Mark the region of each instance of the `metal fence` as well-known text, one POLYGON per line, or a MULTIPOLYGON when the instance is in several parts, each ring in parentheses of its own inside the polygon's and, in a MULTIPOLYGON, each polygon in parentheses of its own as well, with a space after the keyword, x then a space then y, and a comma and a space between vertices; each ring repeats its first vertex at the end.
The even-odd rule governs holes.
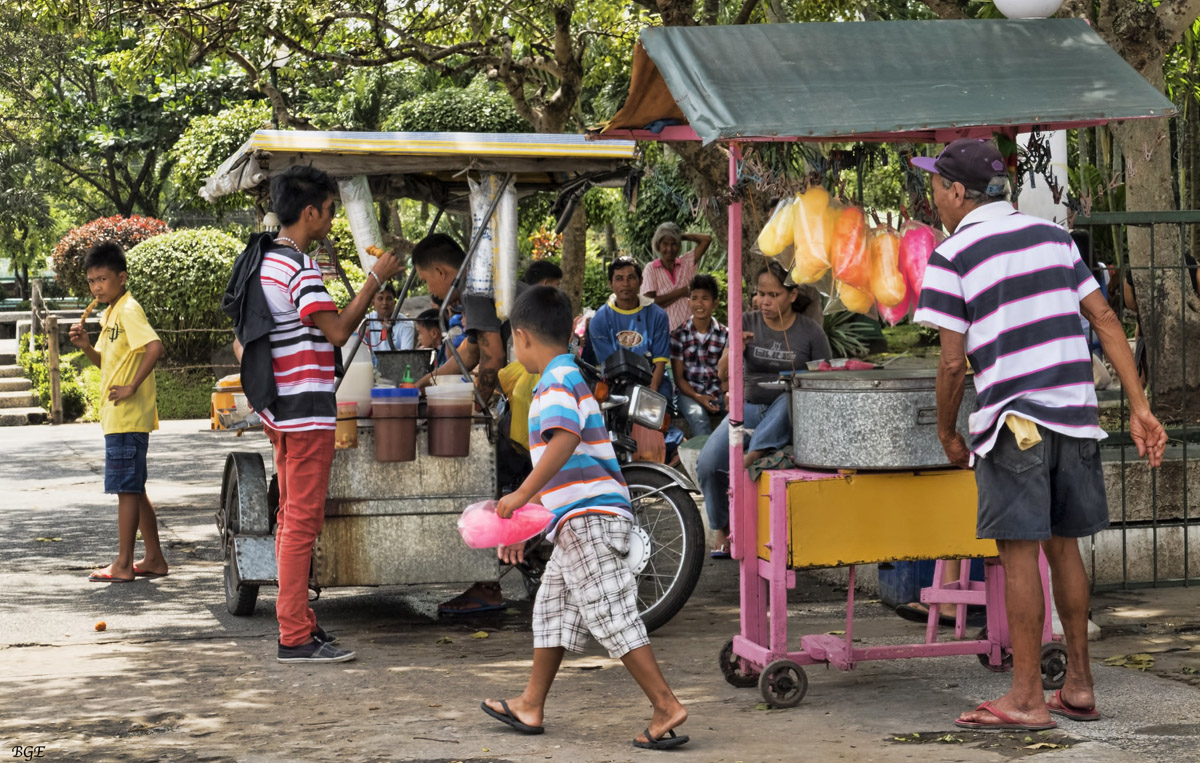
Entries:
POLYGON ((1200 231, 1200 210, 1102 213, 1075 220, 1074 230, 1087 232, 1080 248, 1099 281, 1107 286, 1110 302, 1125 323, 1138 326, 1130 345, 1139 353, 1139 365, 1153 410, 1167 428, 1169 442, 1162 468, 1152 469, 1139 457, 1128 430, 1128 400, 1123 390, 1098 390, 1102 421, 1111 436, 1102 445, 1111 527, 1091 538, 1090 576, 1097 590, 1189 585, 1200 582, 1200 572, 1190 553, 1200 541, 1200 513, 1191 506, 1200 494, 1200 478, 1195 465, 1200 447, 1200 394, 1188 396, 1188 382, 1200 384, 1200 378, 1188 378, 1188 352, 1196 362, 1200 348, 1200 312, 1197 306, 1196 263, 1190 256, 1195 231, 1200 231), (1170 358, 1160 357, 1159 343, 1146 333, 1155 327, 1180 333, 1161 342, 1172 349, 1170 358), (1178 299, 1164 298, 1160 291, 1166 279, 1176 279, 1178 299), (1141 255, 1138 266, 1130 266, 1131 232, 1141 255), (1141 290, 1134 288, 1131 279, 1144 286, 1141 290))

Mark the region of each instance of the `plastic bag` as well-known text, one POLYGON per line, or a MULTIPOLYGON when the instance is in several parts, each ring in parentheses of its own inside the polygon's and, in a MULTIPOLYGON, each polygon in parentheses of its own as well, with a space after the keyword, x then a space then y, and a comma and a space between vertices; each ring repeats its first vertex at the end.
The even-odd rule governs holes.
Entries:
POLYGON ((367 177, 362 175, 338 180, 339 193, 362 269, 366 272, 370 272, 376 263, 377 257, 367 251, 368 247, 376 246, 382 248, 382 234, 375 206, 367 177))
POLYGON ((899 265, 899 254, 900 236, 893 228, 877 228, 872 233, 870 241, 871 259, 871 267, 870 290, 876 301, 883 307, 894 307, 906 299, 908 291, 906 282, 899 265))
POLYGON ((925 271, 930 255, 941 239, 929 225, 910 221, 903 226, 900 235, 900 247, 899 251, 900 267, 911 292, 915 298, 919 297, 925 271))
POLYGON ((857 288, 847 283, 838 281, 837 286, 837 295, 843 306, 849 311, 866 315, 870 315, 875 302, 869 291, 857 288))
POLYGON ((496 174, 484 173, 478 181, 468 176, 470 206, 472 221, 472 239, 482 226, 479 241, 465 276, 465 293, 476 294, 492 297, 494 293, 494 269, 495 243, 498 236, 498 227, 496 218, 485 219, 492 200, 498 193, 502 179, 496 174))
POLYGON ((818 280, 830 266, 829 259, 829 240, 832 230, 827 227, 827 214, 830 198, 828 193, 818 185, 810 188, 796 200, 793 206, 794 219, 793 226, 794 256, 791 280, 798 284, 812 283, 818 280))
POLYGON ((880 318, 888 323, 889 326, 895 326, 908 316, 915 300, 915 294, 911 290, 907 290, 904 299, 896 305, 889 307, 882 304, 877 305, 880 318))
POLYGON ((493 276, 496 314, 501 321, 506 320, 515 301, 515 293, 517 277, 517 261, 519 257, 518 242, 518 222, 517 195, 515 186, 510 182, 507 186, 496 209, 492 229, 495 234, 493 264, 493 276))
POLYGON ((765 256, 772 257, 777 256, 793 243, 793 205, 797 200, 793 198, 788 198, 780 201, 758 237, 757 241, 758 247, 765 256))
POLYGON ((834 231, 831 263, 834 277, 841 282, 862 290, 870 289, 870 260, 868 247, 866 221, 862 210, 854 206, 846 206, 839 213, 834 231))
POLYGON ((544 507, 536 504, 528 504, 515 510, 509 519, 503 519, 495 513, 496 501, 489 500, 469 505, 463 512, 457 523, 458 531, 468 547, 477 549, 494 548, 523 542, 544 532, 553 519, 553 513, 544 507))

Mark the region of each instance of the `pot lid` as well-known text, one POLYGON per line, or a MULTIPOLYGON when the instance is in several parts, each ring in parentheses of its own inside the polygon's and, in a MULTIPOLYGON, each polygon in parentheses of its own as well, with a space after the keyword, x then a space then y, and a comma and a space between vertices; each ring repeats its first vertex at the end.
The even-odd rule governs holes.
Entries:
MULTIPOLYGON (((857 371, 810 372, 794 376, 794 386, 804 391, 916 391, 931 390, 935 388, 937 371, 934 367, 926 369, 880 369, 857 371)), ((967 376, 967 385, 973 385, 971 375, 967 376)))

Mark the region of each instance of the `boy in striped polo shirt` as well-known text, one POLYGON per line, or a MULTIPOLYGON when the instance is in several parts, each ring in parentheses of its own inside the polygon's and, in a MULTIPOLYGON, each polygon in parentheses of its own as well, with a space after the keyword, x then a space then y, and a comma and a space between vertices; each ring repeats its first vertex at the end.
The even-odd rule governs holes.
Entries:
MULTIPOLYGON (((531 287, 517 300, 510 315, 516 359, 531 373, 540 374, 529 413, 529 434, 533 471, 517 490, 499 500, 496 513, 507 518, 517 508, 536 499, 555 514, 548 536, 555 546, 542 578, 533 613, 534 655, 532 674, 522 694, 510 700, 487 700, 480 705, 485 713, 525 734, 541 734, 545 699, 567 649, 582 652, 590 633, 611 655, 620 658, 653 704, 653 719, 633 744, 639 748, 664 749, 683 745, 689 737, 676 735, 674 729, 686 721, 687 712, 666 683, 655 658, 638 612, 635 575, 626 563, 633 518, 627 490, 599 407, 569 352, 573 313, 568 296, 552 286, 531 287)), ((499 549, 500 558, 511 565, 522 561, 524 543, 499 549)))
POLYGON ((991 142, 963 138, 948 145, 936 159, 920 157, 910 161, 932 175, 933 202, 951 236, 936 248, 928 263, 914 320, 939 329, 942 350, 937 379, 938 433, 950 462, 965 468, 974 466, 978 492, 977 537, 995 539, 1006 576, 1006 607, 1013 652, 1013 681, 1009 693, 959 717, 957 726, 974 729, 1045 730, 1056 726, 1051 714, 1082 721, 1098 720, 1087 642, 1088 581, 1077 541, 1108 526, 1108 512, 1097 441, 1105 436, 1099 424, 1090 353, 1080 319, 1081 312, 1095 329, 1130 401, 1130 431, 1140 453, 1158 467, 1167 439, 1164 429, 1150 411, 1121 324, 1107 304, 1067 231, 1045 220, 1018 213, 1008 201, 1005 158, 991 142), (1039 544, 1049 560, 1068 653, 1064 687, 1046 702, 1041 685, 1040 654, 1044 609, 1038 563, 1039 544), (973 370, 978 408, 969 418, 969 445, 956 430, 968 359, 973 370))

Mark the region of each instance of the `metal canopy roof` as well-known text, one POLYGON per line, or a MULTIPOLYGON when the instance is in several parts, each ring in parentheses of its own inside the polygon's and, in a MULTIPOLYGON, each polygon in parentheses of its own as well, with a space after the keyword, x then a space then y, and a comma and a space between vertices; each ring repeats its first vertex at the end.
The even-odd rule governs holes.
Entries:
POLYGON ((621 173, 635 158, 636 144, 630 141, 588 142, 584 135, 297 131, 259 130, 219 167, 215 175, 207 179, 199 194, 210 202, 224 195, 262 187, 271 177, 296 164, 313 165, 338 178, 357 175, 388 176, 372 184, 397 195, 441 201, 466 190, 466 170, 516 173, 515 184, 522 191, 555 189, 574 178, 591 173, 621 173))
POLYGON ((715 141, 720 139, 945 141, 964 135, 990 136, 992 130, 1010 132, 1087 126, 1120 119, 1173 116, 1176 108, 1116 53, 1081 19, 967 20, 778 24, 700 27, 659 27, 643 29, 640 40, 676 103, 663 103, 643 78, 604 132, 605 136, 715 141), (669 127, 657 136, 644 132, 648 110, 664 119, 681 110, 691 128, 669 127))

